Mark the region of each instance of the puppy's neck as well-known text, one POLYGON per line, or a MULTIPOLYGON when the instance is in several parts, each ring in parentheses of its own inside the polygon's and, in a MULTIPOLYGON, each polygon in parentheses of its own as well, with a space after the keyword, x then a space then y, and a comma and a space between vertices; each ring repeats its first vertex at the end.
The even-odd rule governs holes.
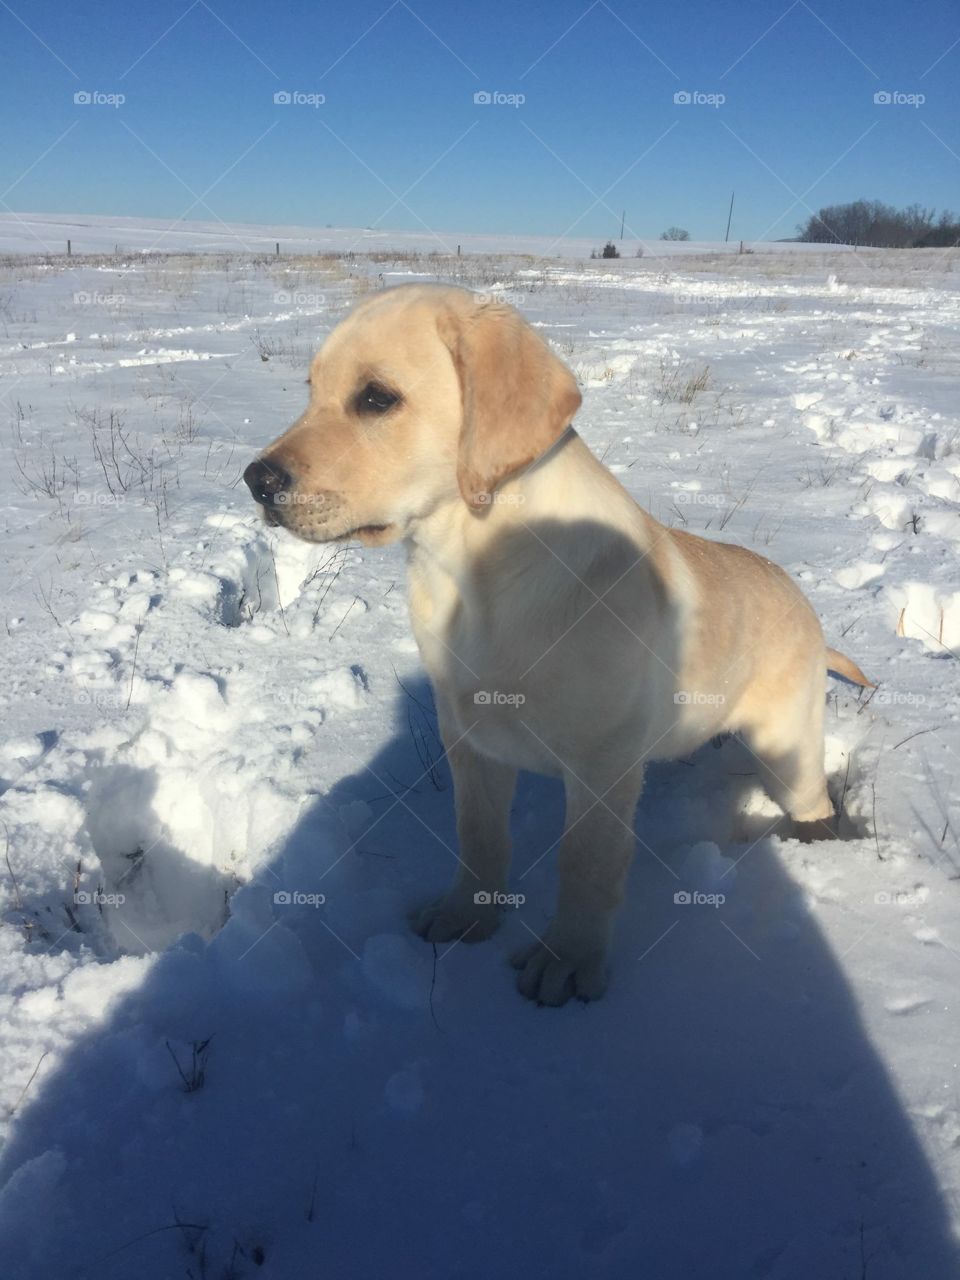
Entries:
POLYGON ((410 561, 440 569, 459 581, 505 532, 525 526, 535 530, 538 523, 571 523, 587 521, 610 526, 611 531, 646 540, 650 520, 610 472, 596 459, 571 425, 546 453, 523 471, 504 482, 491 497, 490 504, 478 512, 470 509, 458 494, 441 502, 431 513, 412 522, 405 537, 410 561))

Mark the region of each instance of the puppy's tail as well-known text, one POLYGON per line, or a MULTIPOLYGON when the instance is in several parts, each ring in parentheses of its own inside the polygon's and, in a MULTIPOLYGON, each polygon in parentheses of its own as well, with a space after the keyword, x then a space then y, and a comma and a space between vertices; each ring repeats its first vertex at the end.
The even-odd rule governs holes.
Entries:
POLYGON ((875 683, 869 680, 855 663, 848 657, 836 650, 828 648, 826 652, 827 670, 841 676, 855 684, 867 688, 876 688, 875 683))

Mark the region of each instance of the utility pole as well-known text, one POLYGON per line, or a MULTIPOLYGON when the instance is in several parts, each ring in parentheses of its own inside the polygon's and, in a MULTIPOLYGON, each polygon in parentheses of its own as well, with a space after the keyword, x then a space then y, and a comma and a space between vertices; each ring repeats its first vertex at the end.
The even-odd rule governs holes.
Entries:
POLYGON ((732 217, 732 213, 733 209, 735 192, 732 191, 725 236, 724 243, 728 242, 732 217))
POLYGON ((624 235, 625 214, 625 210, 622 212, 621 223, 620 240, 623 241, 624 235))

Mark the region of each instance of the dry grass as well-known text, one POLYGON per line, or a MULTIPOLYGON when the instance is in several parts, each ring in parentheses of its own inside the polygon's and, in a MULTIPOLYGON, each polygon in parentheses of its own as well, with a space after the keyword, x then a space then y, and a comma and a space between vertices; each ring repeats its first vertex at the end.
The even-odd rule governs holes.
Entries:
POLYGON ((682 404, 691 404, 697 396, 706 389, 710 381, 710 365, 705 365, 699 369, 690 362, 682 361, 677 365, 668 364, 662 360, 659 369, 659 376, 655 384, 655 393, 661 403, 674 402, 682 404))

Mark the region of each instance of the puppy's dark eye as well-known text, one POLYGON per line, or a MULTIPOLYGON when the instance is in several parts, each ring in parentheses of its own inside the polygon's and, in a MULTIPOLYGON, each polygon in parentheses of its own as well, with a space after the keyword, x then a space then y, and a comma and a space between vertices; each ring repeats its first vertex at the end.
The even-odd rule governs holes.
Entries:
POLYGON ((400 396, 379 383, 371 382, 363 387, 356 399, 356 407, 358 412, 362 414, 384 414, 400 402, 400 396))

